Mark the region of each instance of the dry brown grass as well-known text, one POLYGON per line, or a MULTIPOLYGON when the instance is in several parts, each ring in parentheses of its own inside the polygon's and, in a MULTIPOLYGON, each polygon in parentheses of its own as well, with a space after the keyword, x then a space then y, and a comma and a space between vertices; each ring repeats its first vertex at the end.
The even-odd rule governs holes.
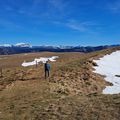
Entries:
POLYGON ((4 57, 8 59, 1 59, 0 62, 0 68, 2 68, 3 73, 3 77, 0 78, 0 89, 4 88, 7 84, 11 84, 11 82, 18 80, 31 80, 40 79, 44 79, 44 68, 43 64, 39 64, 39 65, 36 69, 36 66, 33 66, 25 68, 20 65, 25 61, 32 61, 36 58, 43 57, 55 56, 59 56, 60 58, 56 61, 58 62, 52 63, 51 62, 52 66, 52 69, 51 74, 55 72, 57 68, 58 68, 70 62, 80 58, 82 54, 83 53, 52 53, 44 52, 42 53, 30 53, 26 55, 26 54, 15 55, 5 56, 1 56, 1 58, 4 57))
POLYGON ((104 55, 112 52, 120 48, 116 48, 107 50, 87 54, 79 53, 34 53, 26 55, 23 54, 19 55, 6 56, 10 59, 0 60, 0 63, 2 63, 3 71, 3 76, 0 80, 1 89, 0 94, 0 120, 119 120, 120 116, 120 95, 101 95, 102 90, 105 86, 105 85, 109 84, 104 81, 102 76, 92 73, 92 59, 96 59, 104 55), (44 78, 43 65, 39 65, 36 69, 35 66, 24 68, 20 67, 21 63, 25 60, 27 61, 32 60, 36 57, 45 56, 52 56, 54 55, 61 56, 56 63, 52 63, 52 69, 50 78, 46 80, 44 78))

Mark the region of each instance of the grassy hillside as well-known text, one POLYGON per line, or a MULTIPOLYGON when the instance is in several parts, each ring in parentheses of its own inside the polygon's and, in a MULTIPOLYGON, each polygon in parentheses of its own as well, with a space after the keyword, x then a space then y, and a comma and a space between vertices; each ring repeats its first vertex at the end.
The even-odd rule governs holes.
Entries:
POLYGON ((92 72, 93 70, 92 66, 96 64, 92 62, 93 59, 97 59, 100 57, 110 53, 116 50, 120 49, 119 47, 96 52, 84 54, 82 53, 50 53, 46 52, 40 53, 25 54, 6 56, 0 56, 0 58, 5 58, 0 60, 0 64, 3 69, 3 77, 0 77, 0 120, 119 120, 120 116, 120 94, 116 95, 105 95, 101 94, 106 85, 110 85, 110 83, 105 82, 103 76, 96 74, 92 72), (35 66, 24 68, 20 66, 23 61, 30 61, 37 57, 50 56, 54 56, 52 55, 56 55, 60 57, 56 62, 52 63, 52 69, 50 78, 46 80, 44 78, 44 71, 42 63, 36 68, 35 66))

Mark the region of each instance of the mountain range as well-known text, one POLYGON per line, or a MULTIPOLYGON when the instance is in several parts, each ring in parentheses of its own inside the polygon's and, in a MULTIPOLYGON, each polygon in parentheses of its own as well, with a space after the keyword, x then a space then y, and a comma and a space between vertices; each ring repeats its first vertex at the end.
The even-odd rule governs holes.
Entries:
POLYGON ((14 54, 25 53, 38 52, 42 52, 46 51, 51 52, 86 52, 84 53, 91 52, 101 50, 113 47, 120 46, 120 45, 105 45, 101 46, 103 45, 99 46, 60 46, 62 45, 58 46, 33 46, 27 43, 18 43, 14 45, 10 44, 6 44, 0 45, 0 55, 5 55, 14 54))

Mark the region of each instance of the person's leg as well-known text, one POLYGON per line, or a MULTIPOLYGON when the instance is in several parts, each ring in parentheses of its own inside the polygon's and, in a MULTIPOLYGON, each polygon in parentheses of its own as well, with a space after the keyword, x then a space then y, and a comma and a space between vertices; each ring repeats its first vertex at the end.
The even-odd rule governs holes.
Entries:
POLYGON ((47 77, 47 71, 45 69, 45 80, 47 77))
POLYGON ((48 78, 49 76, 50 72, 49 74, 50 71, 48 69, 48 78))

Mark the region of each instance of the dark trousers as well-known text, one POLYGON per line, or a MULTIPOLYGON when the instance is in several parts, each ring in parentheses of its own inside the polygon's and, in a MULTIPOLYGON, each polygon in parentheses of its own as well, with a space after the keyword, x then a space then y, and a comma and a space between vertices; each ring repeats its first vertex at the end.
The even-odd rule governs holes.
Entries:
POLYGON ((50 71, 49 70, 45 70, 45 78, 49 77, 50 71))

